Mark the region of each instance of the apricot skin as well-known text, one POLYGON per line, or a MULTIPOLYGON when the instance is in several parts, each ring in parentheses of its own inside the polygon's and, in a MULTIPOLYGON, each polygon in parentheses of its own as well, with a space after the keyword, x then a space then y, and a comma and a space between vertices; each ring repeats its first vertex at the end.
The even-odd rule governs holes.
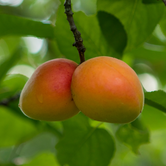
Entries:
POLYGON ((47 62, 46 62, 38 67, 30 78, 25 85, 21 93, 19 104, 19 106, 23 113, 32 119, 48 121, 60 121, 65 120, 73 116, 79 112, 72 98, 71 91, 71 82, 73 73, 78 65, 76 63, 70 60, 60 58, 58 59, 51 60, 47 62))
POLYGON ((143 108, 144 102, 144 95, 142 87, 137 75, 132 68, 131 68, 124 62, 115 58, 103 56, 99 57, 93 58, 84 62, 78 66, 73 75, 71 87, 73 98, 76 105, 84 114, 92 119, 99 121, 105 122, 116 123, 127 123, 132 121, 138 117, 141 112, 143 108))

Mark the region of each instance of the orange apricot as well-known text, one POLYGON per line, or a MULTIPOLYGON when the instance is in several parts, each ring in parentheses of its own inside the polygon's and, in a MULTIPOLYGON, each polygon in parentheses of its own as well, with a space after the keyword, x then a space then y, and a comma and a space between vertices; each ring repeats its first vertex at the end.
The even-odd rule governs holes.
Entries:
POLYGON ((73 98, 75 103, 79 110, 83 112, 87 116, 95 120, 104 122, 117 123, 127 123, 132 121, 138 117, 141 112, 143 108, 144 102, 144 95, 143 91, 142 86, 137 75, 134 70, 130 67, 124 62, 118 59, 110 57, 104 56, 100 56, 102 57, 97 57, 87 60, 77 67, 73 75, 72 80, 71 89, 73 98))
POLYGON ((76 63, 72 61, 67 59, 59 58, 60 59, 56 59, 48 61, 39 66, 35 71, 31 77, 27 82, 24 87, 21 93, 19 104, 19 106, 23 113, 32 119, 50 121, 60 121, 65 120, 73 116, 79 112, 73 100, 71 93, 71 82, 73 73, 78 65, 76 63))

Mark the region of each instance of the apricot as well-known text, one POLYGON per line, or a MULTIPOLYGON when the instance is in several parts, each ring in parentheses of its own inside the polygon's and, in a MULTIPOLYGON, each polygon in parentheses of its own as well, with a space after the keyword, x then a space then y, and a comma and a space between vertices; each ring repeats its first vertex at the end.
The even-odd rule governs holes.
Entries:
POLYGON ((76 63, 70 60, 59 58, 60 59, 56 59, 48 61, 39 66, 35 71, 31 77, 27 82, 24 87, 21 93, 19 104, 19 106, 23 113, 27 116, 33 119, 39 120, 50 121, 61 121, 69 118, 73 116, 79 112, 79 111, 74 102, 71 93, 71 82, 73 73, 78 65, 76 63))
POLYGON ((132 121, 138 117, 141 112, 143 108, 144 102, 144 95, 142 87, 138 77, 134 70, 130 67, 124 62, 115 58, 103 56, 97 57, 87 60, 77 67, 73 75, 72 80, 71 88, 74 101, 79 110, 83 112, 87 116, 90 118, 98 121, 114 123, 127 123, 132 121))

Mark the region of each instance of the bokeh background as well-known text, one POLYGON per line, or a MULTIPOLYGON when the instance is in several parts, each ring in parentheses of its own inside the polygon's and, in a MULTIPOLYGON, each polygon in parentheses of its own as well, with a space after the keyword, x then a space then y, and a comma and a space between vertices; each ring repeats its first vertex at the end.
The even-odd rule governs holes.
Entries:
MULTIPOLYGON (((29 166, 42 166, 51 165, 60 166, 56 156, 57 155, 57 151, 55 147, 63 130, 62 122, 41 122, 31 120, 24 116, 17 106, 18 100, 12 102, 8 105, 3 105, 2 102, 11 98, 19 93, 27 80, 33 73, 37 66, 48 60, 61 57, 66 57, 66 55, 62 52, 57 40, 52 40, 48 38, 40 38, 33 36, 14 35, 9 33, 8 35, 1 35, 0 40, 0 64, 2 64, 14 54, 19 45, 22 47, 21 57, 17 57, 16 61, 7 72, 7 75, 3 77, 0 87, 0 99, 1 103, 0 110, 0 166, 14 165, 29 166)), ((118 136, 118 132, 119 125, 103 123, 100 127, 105 128, 114 136, 114 140, 116 144, 116 151, 110 165, 117 166, 166 166, 166 115, 160 110, 147 104, 146 103, 144 109, 140 117, 145 130, 141 130, 136 133, 130 126, 126 129, 128 133, 125 139, 119 138, 121 133, 118 136)), ((129 51, 124 52, 122 59, 136 71, 145 90, 148 92, 160 90, 166 93, 166 28, 163 30, 165 23, 164 4, 161 2, 156 0, 155 4, 163 6, 163 15, 151 34, 146 40, 146 41, 129 51)), ((59 0, 0 0, 0 15, 6 14, 21 17, 51 25, 56 26, 57 22, 57 11, 61 3, 59 0)), ((93 17, 97 11, 97 0, 72 0, 73 6, 74 16, 80 11, 84 13, 88 17, 93 17)), ((68 52, 68 58, 79 62, 78 55, 68 52)), ((68 33, 72 36, 70 29, 66 33, 66 27, 61 27, 61 31, 55 32, 61 34, 68 33)), ((64 44, 64 50, 68 40, 68 36, 60 43, 64 44)), ((89 120, 92 126, 96 126, 98 122, 89 120)), ((1 76, 3 73, 3 65, 1 65, 0 70, 1 76)), ((145 6, 147 1, 141 1, 145 6)), ((0 25, 1 34, 3 34, 3 30, 0 25)), ((68 44, 72 47, 72 43, 68 44)))

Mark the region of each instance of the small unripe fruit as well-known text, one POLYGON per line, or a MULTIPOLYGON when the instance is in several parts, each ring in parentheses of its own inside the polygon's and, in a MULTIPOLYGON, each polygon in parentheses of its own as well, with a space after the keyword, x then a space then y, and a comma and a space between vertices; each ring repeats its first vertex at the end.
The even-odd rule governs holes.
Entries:
POLYGON ((44 63, 37 68, 31 77, 27 82, 24 87, 21 93, 19 104, 19 106, 24 114, 33 119, 39 120, 52 121, 61 121, 69 118, 73 116, 79 112, 72 98, 71 91, 71 82, 73 73, 78 65, 76 63, 70 60, 60 58, 58 59, 51 60, 49 61, 44 63))
POLYGON ((131 67, 130 67, 124 62, 115 58, 103 56, 102 57, 98 57, 90 59, 84 62, 78 66, 73 75, 71 88, 74 101, 77 107, 87 116, 95 120, 100 121, 114 123, 127 123, 132 121, 138 117, 141 112, 143 108, 144 102, 144 95, 142 87, 137 75, 131 67))

